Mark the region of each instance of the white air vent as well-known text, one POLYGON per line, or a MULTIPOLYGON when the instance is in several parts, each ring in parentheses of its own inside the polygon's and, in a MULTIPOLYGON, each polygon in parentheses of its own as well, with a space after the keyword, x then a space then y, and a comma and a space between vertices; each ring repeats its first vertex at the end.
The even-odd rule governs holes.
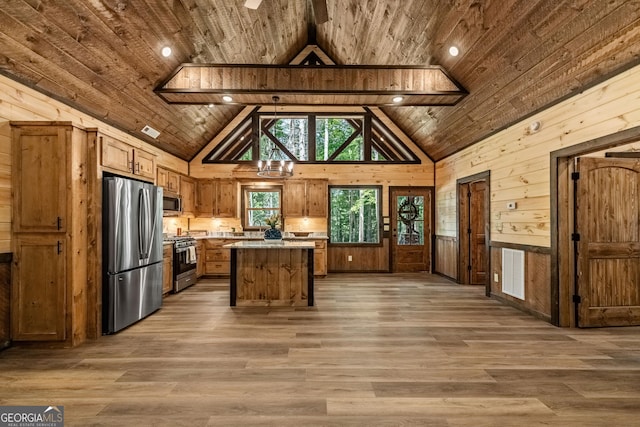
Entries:
POLYGON ((260 5, 262 1, 263 0, 246 0, 244 6, 250 9, 257 9, 260 5))
POLYGON ((522 300, 525 300, 524 279, 524 263, 525 255, 524 251, 502 248, 502 292, 522 300))
POLYGON ((147 125, 140 131, 145 134, 155 139, 159 136, 160 132, 154 129, 147 125))

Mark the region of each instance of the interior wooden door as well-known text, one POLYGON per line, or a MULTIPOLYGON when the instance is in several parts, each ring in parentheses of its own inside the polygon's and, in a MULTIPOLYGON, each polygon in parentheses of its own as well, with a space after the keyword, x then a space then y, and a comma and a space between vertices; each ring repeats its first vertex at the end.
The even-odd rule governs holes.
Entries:
POLYGON ((485 213, 485 201, 486 181, 480 181, 469 183, 469 207, 470 211, 469 220, 469 241, 470 277, 470 284, 478 285, 482 285, 486 283, 486 235, 485 226, 486 222, 485 213))
POLYGON ((488 172, 483 172, 457 181, 458 207, 459 252, 458 257, 458 281, 464 284, 485 285, 487 289, 487 296, 490 292, 487 274, 489 264, 488 251, 489 213, 489 180, 490 176, 488 172))
POLYGON ((431 189, 423 187, 403 187, 401 188, 392 188, 390 196, 390 217, 392 232, 390 250, 391 248, 391 261, 392 272, 407 272, 430 271, 431 265, 432 202, 431 189))
POLYGON ((587 158, 577 159, 578 174, 575 180, 576 234, 574 238, 577 250, 576 295, 575 300, 578 305, 578 327, 640 325, 640 227, 639 220, 640 208, 640 159, 587 158))

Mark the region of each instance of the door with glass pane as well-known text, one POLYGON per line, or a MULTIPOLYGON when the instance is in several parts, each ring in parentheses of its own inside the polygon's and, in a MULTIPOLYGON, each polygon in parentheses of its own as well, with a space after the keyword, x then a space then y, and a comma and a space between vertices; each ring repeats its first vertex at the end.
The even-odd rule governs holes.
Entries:
POLYGON ((422 187, 390 187, 390 232, 391 268, 392 272, 408 272, 431 271, 431 236, 433 211, 432 204, 432 188, 422 187))

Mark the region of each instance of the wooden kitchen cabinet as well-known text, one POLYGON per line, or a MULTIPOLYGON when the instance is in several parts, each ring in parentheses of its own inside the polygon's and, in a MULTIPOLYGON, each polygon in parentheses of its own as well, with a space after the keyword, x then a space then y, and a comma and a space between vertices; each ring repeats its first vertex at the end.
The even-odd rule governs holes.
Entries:
POLYGON ((286 217, 302 217, 306 216, 306 182, 301 180, 287 180, 284 185, 283 216, 286 217))
POLYGON ((178 194, 180 190, 180 174, 164 168, 158 167, 157 170, 156 181, 156 185, 157 185, 163 188, 164 192, 178 194))
POLYGON ((72 128, 68 126, 13 126, 12 132, 15 143, 13 153, 13 182, 14 202, 13 231, 18 232, 65 232, 69 218, 67 214, 67 202, 65 197, 68 180, 68 175, 61 166, 67 163, 68 150, 67 145, 71 137, 72 128), (38 188, 42 191, 33 191, 38 188))
POLYGON ((102 156, 101 157, 101 164, 103 167, 116 172, 121 172, 126 174, 151 180, 155 179, 156 172, 155 161, 155 155, 134 147, 124 142, 104 134, 99 134, 98 139, 100 143, 102 156))
POLYGON ((163 295, 170 293, 173 289, 173 244, 164 244, 163 247, 163 276, 162 274, 163 285, 162 287, 163 295))
POLYGON ((226 244, 234 242, 233 241, 221 239, 205 239, 204 244, 205 252, 204 256, 205 260, 205 275, 228 276, 230 273, 230 249, 222 247, 226 244))
POLYGON ((205 254, 204 241, 202 240, 196 240, 196 256, 197 260, 196 271, 196 278, 202 277, 205 273, 205 261, 204 252, 205 254))
POLYGON ((195 198, 196 192, 196 181, 192 178, 183 175, 180 178, 180 194, 182 201, 182 215, 187 216, 195 216, 196 210, 196 202, 195 198))
POLYGON ((237 185, 235 180, 223 179, 204 179, 197 182, 197 211, 196 216, 205 217, 210 217, 233 218, 237 217, 237 185))
POLYGON ((156 174, 155 159, 155 155, 135 147, 133 156, 134 160, 134 174, 153 180, 156 174))
POLYGON ((88 177, 96 172, 97 164, 90 164, 87 131, 68 122, 11 122, 13 163, 15 167, 11 182, 17 197, 13 203, 12 248, 14 259, 12 267, 11 307, 11 338, 15 341, 51 341, 73 346, 86 340, 89 326, 88 297, 93 282, 88 273, 88 228, 95 228, 95 223, 89 222, 88 195, 88 177))
POLYGON ((212 217, 214 212, 215 188, 215 182, 211 179, 198 179, 196 186, 196 216, 201 217, 212 217))
POLYGON ((283 215, 286 217, 327 217, 327 203, 328 181, 319 179, 312 179, 310 180, 289 180, 285 182, 284 191, 284 196, 283 215))
POLYGON ((316 179, 314 180, 307 180, 306 193, 306 199, 307 217, 327 217, 328 180, 322 180, 316 179))
POLYGON ((30 234, 16 236, 14 247, 14 265, 13 278, 11 319, 12 339, 16 341, 64 341, 66 337, 65 317, 67 312, 67 306, 65 296, 67 284, 66 271, 67 252, 64 233, 39 235, 30 234))
POLYGON ((315 240, 314 257, 314 276, 327 276, 327 257, 326 240, 315 240))
POLYGON ((216 182, 214 216, 218 217, 233 218, 237 217, 237 185, 235 180, 218 179, 216 182))

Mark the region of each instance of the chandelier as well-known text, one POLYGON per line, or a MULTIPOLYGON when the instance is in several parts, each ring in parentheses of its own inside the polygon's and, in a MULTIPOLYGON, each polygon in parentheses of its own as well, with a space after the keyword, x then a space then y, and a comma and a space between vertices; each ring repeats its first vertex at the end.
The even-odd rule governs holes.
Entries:
MULTIPOLYGON (((283 159, 283 154, 276 144, 272 140, 270 149, 266 160, 258 160, 258 168, 257 175, 261 177, 274 178, 285 178, 293 175, 293 168, 294 164, 292 160, 287 161, 283 159)), ((281 99, 277 96, 273 96, 272 99, 274 103, 274 128, 277 123, 277 103, 281 99)))

